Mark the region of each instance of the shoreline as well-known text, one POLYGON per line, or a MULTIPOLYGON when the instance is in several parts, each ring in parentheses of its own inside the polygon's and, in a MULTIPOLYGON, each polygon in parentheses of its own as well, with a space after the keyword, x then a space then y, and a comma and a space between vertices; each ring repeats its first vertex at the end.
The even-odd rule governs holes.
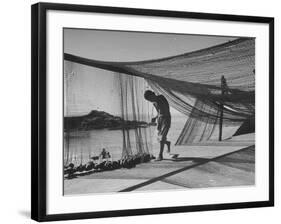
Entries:
POLYGON ((64 117, 64 130, 65 132, 69 131, 98 130, 102 129, 113 130, 131 129, 144 128, 148 127, 155 124, 145 122, 147 121, 129 120, 125 120, 119 116, 115 116, 103 111, 93 110, 88 114, 82 116, 78 116, 64 117))

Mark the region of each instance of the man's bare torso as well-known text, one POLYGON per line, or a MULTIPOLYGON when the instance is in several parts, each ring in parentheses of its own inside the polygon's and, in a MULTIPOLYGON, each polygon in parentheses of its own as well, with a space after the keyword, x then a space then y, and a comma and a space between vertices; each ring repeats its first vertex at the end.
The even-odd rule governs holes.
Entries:
POLYGON ((160 96, 157 96, 156 102, 153 103, 153 104, 155 107, 157 111, 159 116, 170 116, 170 109, 169 104, 165 97, 162 95, 158 95, 160 96))

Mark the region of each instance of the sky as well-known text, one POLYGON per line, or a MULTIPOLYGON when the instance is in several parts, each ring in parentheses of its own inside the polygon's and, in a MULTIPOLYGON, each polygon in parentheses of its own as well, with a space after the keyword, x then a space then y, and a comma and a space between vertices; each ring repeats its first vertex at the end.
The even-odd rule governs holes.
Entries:
MULTIPOLYGON (((226 42, 235 39, 231 37, 207 36, 198 35, 176 34, 151 33, 139 32, 110 31, 102 30, 76 29, 68 29, 64 28, 64 53, 74 54, 74 55, 97 60, 110 61, 138 61, 156 59, 180 54, 205 48, 226 42)), ((118 89, 114 82, 116 82, 111 72, 109 72, 99 69, 81 65, 72 66, 65 62, 65 70, 75 70, 76 74, 81 74, 69 78, 68 85, 68 91, 65 92, 67 105, 65 105, 65 112, 67 116, 80 115, 89 113, 93 109, 103 110, 112 114, 118 115, 119 111, 115 109, 120 105, 118 101, 118 89)), ((175 110, 171 109, 171 112, 176 114, 175 110)))
POLYGON ((133 61, 154 59, 171 56, 205 48, 235 39, 230 37, 208 36, 173 34, 147 33, 143 32, 106 31, 102 30, 77 29, 64 29, 64 52, 79 56, 98 60, 113 61, 133 61))

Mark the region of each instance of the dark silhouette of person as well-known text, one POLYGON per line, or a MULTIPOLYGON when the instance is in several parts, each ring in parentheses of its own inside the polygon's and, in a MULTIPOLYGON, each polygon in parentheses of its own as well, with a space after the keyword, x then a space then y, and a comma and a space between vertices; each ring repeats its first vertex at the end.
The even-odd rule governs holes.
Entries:
POLYGON ((111 156, 109 152, 105 150, 107 149, 103 148, 99 156, 101 159, 107 159, 111 158, 111 156))
POLYGON ((169 104, 166 98, 162 95, 156 95, 153 91, 149 90, 146 90, 144 94, 144 98, 149 101, 152 102, 157 112, 157 116, 153 118, 151 122, 153 122, 154 123, 157 118, 157 123, 158 139, 160 143, 160 149, 158 158, 155 160, 160 161, 163 159, 163 152, 165 144, 166 144, 168 148, 168 152, 170 153, 170 141, 167 140, 167 135, 169 131, 171 124, 171 117, 169 104))

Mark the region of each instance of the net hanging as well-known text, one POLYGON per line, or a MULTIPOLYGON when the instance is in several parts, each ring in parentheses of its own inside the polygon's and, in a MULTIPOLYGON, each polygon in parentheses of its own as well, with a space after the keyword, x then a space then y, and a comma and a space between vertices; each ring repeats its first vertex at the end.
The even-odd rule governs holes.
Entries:
MULTIPOLYGON (((64 60, 72 63, 89 66, 112 72, 117 77, 120 90, 120 107, 122 111, 122 118, 126 119, 130 119, 129 114, 133 114, 131 119, 140 121, 146 119, 143 114, 150 114, 140 111, 144 108, 143 93, 147 88, 146 84, 158 94, 164 95, 172 107, 179 111, 187 117, 187 121, 177 141, 177 144, 189 144, 195 142, 211 140, 217 139, 221 105, 223 105, 223 117, 222 119, 224 131, 228 127, 236 127, 223 133, 223 139, 231 137, 239 126, 245 121, 255 117, 255 38, 238 38, 238 39, 212 47, 171 57, 152 60, 133 62, 115 62, 99 61, 80 57, 65 53, 64 60), (227 94, 222 94, 221 79, 224 75, 227 85, 227 94)), ((146 133, 136 129, 135 132, 137 154, 143 152, 151 148, 145 140, 146 133)), ((125 154, 132 154, 130 143, 130 137, 125 129, 123 132, 123 148, 125 154)))

